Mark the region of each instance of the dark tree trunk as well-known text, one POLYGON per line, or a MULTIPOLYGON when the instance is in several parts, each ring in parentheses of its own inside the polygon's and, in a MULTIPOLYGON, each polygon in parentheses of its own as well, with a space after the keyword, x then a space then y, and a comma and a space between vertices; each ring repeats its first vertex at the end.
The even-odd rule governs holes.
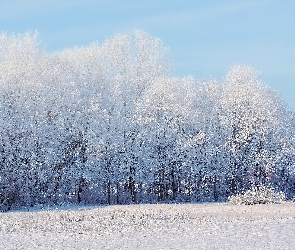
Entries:
POLYGON ((217 183, 217 178, 215 174, 213 181, 213 187, 214 201, 217 202, 218 200, 217 186, 216 181, 217 183))

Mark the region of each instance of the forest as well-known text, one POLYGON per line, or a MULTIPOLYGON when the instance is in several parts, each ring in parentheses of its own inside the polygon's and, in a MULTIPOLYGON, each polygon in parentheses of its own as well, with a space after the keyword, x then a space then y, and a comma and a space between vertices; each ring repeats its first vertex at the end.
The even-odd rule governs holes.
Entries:
POLYGON ((177 203, 190 202, 224 202, 231 195, 243 192, 254 186, 265 185, 284 192, 287 198, 295 197, 295 112, 288 107, 277 92, 263 83, 255 69, 235 64, 221 81, 210 78, 201 81, 192 77, 174 77, 170 54, 161 41, 142 31, 118 34, 101 44, 94 43, 86 47, 76 47, 58 52, 50 53, 40 46, 37 34, 28 33, 19 35, 0 33, 0 208, 10 209, 40 205, 87 204, 177 203))

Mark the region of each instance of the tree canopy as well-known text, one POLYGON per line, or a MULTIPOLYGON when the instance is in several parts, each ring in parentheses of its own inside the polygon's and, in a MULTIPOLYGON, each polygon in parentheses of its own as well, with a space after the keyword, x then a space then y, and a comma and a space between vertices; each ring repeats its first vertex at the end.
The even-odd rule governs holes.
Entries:
POLYGON ((254 68, 235 65, 222 81, 212 79, 200 81, 192 77, 175 78, 171 76, 170 58, 161 41, 142 31, 135 31, 129 33, 116 35, 100 46, 95 43, 87 47, 74 48, 51 54, 40 48, 36 36, 29 33, 22 35, 0 34, 0 206, 12 207, 74 203, 97 204, 125 204, 132 203, 225 201, 227 197, 258 185, 270 185, 292 197, 295 192, 295 113, 289 110, 276 91, 263 84, 254 68))

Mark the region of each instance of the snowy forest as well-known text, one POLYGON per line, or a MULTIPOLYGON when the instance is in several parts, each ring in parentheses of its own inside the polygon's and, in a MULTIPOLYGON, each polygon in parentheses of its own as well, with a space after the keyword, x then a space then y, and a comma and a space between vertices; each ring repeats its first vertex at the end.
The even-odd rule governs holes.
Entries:
POLYGON ((100 45, 94 43, 86 47, 77 47, 53 53, 46 52, 40 45, 36 34, 28 33, 19 35, 0 33, 0 204, 13 208, 41 205, 88 204, 170 203, 179 202, 224 202, 231 195, 243 192, 254 186, 267 185, 284 192, 289 199, 295 195, 295 112, 289 109, 277 92, 261 82, 259 74, 252 68, 235 65, 222 80, 209 79, 200 81, 191 76, 180 78, 174 78, 170 55, 160 40, 142 31, 134 31, 129 33, 115 35, 100 45))

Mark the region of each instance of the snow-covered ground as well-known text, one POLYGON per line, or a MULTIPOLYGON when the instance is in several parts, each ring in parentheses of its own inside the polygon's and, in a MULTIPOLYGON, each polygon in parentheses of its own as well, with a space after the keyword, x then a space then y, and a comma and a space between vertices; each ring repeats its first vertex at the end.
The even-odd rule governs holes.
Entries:
POLYGON ((0 249, 138 249, 264 249, 294 249, 295 243, 295 203, 283 203, 285 204, 245 206, 237 206, 226 204, 172 204, 113 206, 90 208, 81 208, 69 210, 56 210, 0 213, 0 249))

